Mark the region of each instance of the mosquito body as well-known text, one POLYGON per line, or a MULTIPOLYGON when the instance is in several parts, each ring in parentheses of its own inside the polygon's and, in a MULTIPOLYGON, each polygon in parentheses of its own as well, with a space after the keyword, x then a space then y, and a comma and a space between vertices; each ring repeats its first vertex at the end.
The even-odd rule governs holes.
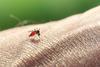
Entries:
POLYGON ((37 36, 40 37, 40 30, 38 29, 37 31, 35 28, 33 32, 33 30, 29 32, 31 32, 29 35, 29 37, 34 37, 35 35, 39 35, 37 36))

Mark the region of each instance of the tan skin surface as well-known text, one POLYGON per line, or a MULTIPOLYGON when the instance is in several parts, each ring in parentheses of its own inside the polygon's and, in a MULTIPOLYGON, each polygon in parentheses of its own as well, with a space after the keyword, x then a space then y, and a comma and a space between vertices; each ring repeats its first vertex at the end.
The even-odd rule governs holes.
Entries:
POLYGON ((99 44, 100 38, 99 39, 100 35, 100 6, 97 7, 92 9, 82 14, 75 15, 58 21, 53 21, 48 23, 36 25, 32 25, 15 28, 3 31, 0 32, 0 67, 98 67, 100 64, 100 55, 99 57, 100 51, 100 42, 99 44), (30 40, 29 35, 30 33, 28 32, 37 28, 41 29, 40 30, 40 41, 37 42, 35 41, 30 40))

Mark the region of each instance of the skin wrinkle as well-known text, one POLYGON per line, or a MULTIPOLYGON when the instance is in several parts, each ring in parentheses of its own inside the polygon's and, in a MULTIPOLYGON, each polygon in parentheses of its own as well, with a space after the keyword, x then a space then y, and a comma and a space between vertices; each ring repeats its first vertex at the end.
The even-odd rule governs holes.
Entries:
POLYGON ((24 27, 12 29, 5 31, 0 32, 0 58, 1 56, 0 63, 0 67, 100 67, 97 65, 100 65, 100 51, 99 47, 100 41, 100 23, 98 17, 99 19, 99 15, 100 7, 97 7, 93 9, 88 11, 85 13, 78 15, 76 15, 60 21, 56 21, 44 24, 37 25, 33 26, 32 25, 24 27), (41 29, 41 40, 39 44, 38 42, 38 45, 35 43, 30 42, 30 41, 27 35, 29 30, 32 30, 38 27, 41 29), (3 36, 6 40, 2 40, 3 36), (13 34, 11 34, 15 32, 17 33, 13 34), (10 34, 12 35, 7 35, 10 34), (88 18, 89 16, 89 20, 88 18))
MULTIPOLYGON (((76 50, 76 49, 75 48, 75 50, 76 50)), ((71 57, 72 57, 72 56, 71 55, 71 57)))

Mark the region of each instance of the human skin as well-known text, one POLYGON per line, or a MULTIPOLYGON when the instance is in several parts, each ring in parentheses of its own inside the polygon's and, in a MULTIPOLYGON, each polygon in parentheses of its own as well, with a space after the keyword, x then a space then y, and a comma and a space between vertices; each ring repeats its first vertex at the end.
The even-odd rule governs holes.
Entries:
POLYGON ((0 67, 99 67, 100 65, 100 27, 100 6, 97 7, 92 9, 84 13, 72 16, 58 21, 53 21, 48 23, 35 25, 31 25, 20 27, 15 28, 3 31, 0 32, 0 67), (35 29, 36 28, 40 28, 40 41, 36 42, 35 41, 31 41, 29 37, 29 32, 27 32, 35 29))

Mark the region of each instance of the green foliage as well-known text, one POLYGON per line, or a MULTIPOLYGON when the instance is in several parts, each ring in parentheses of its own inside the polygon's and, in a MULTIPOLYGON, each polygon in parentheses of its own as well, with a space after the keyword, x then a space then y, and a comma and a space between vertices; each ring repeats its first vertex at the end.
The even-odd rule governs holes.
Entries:
POLYGON ((23 25, 35 23, 41 23, 54 20, 58 20, 74 14, 81 13, 87 10, 100 4, 100 0, 0 0, 0 30, 6 29, 17 26, 18 24, 18 26, 23 25))

